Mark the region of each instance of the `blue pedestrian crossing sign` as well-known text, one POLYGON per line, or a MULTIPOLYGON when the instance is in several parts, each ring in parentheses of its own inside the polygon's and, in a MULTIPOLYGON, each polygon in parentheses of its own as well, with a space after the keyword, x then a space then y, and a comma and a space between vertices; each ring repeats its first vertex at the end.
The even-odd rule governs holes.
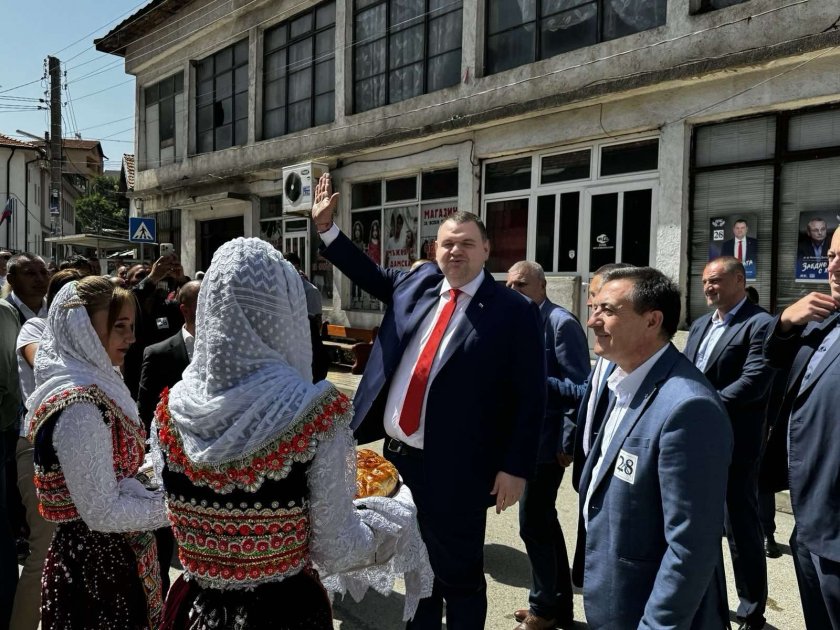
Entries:
POLYGON ((156 243, 156 219, 148 217, 129 217, 129 241, 137 243, 156 243))

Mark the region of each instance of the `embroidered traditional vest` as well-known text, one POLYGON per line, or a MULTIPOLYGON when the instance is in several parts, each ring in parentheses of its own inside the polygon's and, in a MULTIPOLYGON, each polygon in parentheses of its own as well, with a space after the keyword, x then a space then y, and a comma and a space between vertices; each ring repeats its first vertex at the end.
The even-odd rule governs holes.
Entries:
POLYGON ((180 436, 168 411, 168 390, 164 391, 156 411, 159 440, 165 463, 163 478, 170 518, 179 548, 179 557, 188 575, 207 588, 243 588, 293 575, 310 564, 309 553, 310 522, 309 515, 309 495, 306 473, 317 449, 318 441, 330 437, 339 426, 348 426, 351 416, 351 406, 347 397, 333 389, 316 399, 309 409, 281 434, 274 436, 254 452, 237 459, 217 464, 196 464, 186 456, 180 436))
MULTIPOLYGON (((90 404, 97 407, 111 433, 114 459, 114 470, 117 481, 135 476, 144 459, 146 434, 143 426, 134 422, 96 385, 71 388, 47 399, 36 409, 29 427, 28 438, 34 443, 35 485, 39 500, 39 511, 46 520, 61 524, 81 519, 66 484, 64 474, 53 444, 53 433, 62 411, 74 403, 90 404)), ((154 536, 152 532, 132 532, 123 534, 136 556, 138 573, 147 599, 150 628, 157 628, 162 614, 163 603, 159 564, 154 536)))

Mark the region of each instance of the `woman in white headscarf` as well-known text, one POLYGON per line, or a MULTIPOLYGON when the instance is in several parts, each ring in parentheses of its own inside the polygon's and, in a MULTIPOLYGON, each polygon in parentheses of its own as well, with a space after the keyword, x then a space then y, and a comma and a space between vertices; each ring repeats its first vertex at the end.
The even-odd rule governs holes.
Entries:
POLYGON ((47 630, 78 630, 116 628, 123 630, 156 630, 162 611, 159 565, 152 530, 167 525, 163 493, 147 491, 134 477, 143 461, 146 437, 137 409, 117 369, 134 340, 135 303, 132 294, 101 277, 89 277, 62 287, 53 302, 35 360, 35 390, 27 401, 29 436, 34 445, 35 481, 42 517, 57 524, 44 565, 42 584, 42 629, 47 630))
POLYGON ((239 238, 223 245, 214 256, 199 294, 194 358, 178 384, 164 394, 156 412, 159 462, 167 503, 185 573, 170 589, 162 628, 273 629, 332 629, 331 606, 318 574, 329 575, 333 589, 359 595, 367 584, 387 593, 397 572, 407 576, 406 616, 412 615, 419 597, 430 594, 431 573, 425 548, 419 536, 411 494, 405 486, 394 499, 376 498, 354 507, 355 473, 350 401, 327 381, 311 384, 311 348, 303 283, 295 269, 265 241, 239 238))

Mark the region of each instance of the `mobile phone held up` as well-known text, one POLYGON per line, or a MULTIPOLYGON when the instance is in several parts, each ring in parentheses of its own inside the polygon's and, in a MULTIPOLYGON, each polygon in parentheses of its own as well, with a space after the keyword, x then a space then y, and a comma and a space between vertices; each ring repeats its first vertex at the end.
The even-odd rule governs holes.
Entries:
POLYGON ((171 256, 175 253, 175 249, 173 243, 161 243, 159 247, 160 248, 159 253, 161 257, 171 256))

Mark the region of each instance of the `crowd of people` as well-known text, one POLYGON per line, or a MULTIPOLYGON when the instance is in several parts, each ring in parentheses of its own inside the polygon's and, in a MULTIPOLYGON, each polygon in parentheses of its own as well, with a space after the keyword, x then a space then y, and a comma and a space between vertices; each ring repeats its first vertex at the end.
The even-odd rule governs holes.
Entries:
POLYGON ((673 345, 683 299, 676 284, 656 269, 617 263, 600 268, 590 280, 587 307, 597 360, 591 367, 585 329, 570 312, 549 300, 544 270, 535 262, 521 261, 510 267, 503 287, 485 269, 491 245, 479 217, 458 211, 439 226, 433 259, 402 270, 383 268, 333 222, 339 198, 325 174, 316 187, 312 218, 321 239, 321 254, 352 282, 386 306, 373 350, 352 402, 324 378, 327 369, 318 358, 321 307, 294 256, 285 257, 260 239, 235 239, 220 247, 202 281, 187 279, 175 256, 101 276, 98 263, 80 256, 65 260, 54 274, 37 255, 0 253, 8 296, 0 302, 0 462, 0 518, 11 525, 0 529, 0 628, 46 629, 333 628, 329 593, 389 592, 397 576, 404 577, 407 628, 481 629, 488 622, 483 556, 488 507, 499 513, 518 504, 520 532, 532 569, 528 604, 512 612, 519 630, 573 628, 572 584, 581 587, 590 629, 671 628, 714 630, 730 627, 721 536, 727 536, 739 600, 735 612, 741 630, 762 629, 768 594, 766 557, 779 555, 772 528, 772 493, 789 478, 796 528, 790 542, 807 628, 840 628, 840 490, 834 451, 840 437, 831 413, 840 401, 833 379, 840 354, 840 232, 828 249, 830 294, 811 293, 773 317, 749 298, 744 265, 732 255, 711 260, 702 272, 702 289, 711 312, 693 321, 683 352, 673 345), (355 499, 355 444, 377 441, 402 478, 394 496, 355 499), (557 512, 557 491, 569 467, 580 504, 558 506, 579 513, 574 556, 570 562, 557 512), (18 579, 16 540, 24 534, 29 550, 18 579), (167 575, 175 548, 184 571, 171 586, 167 575))

